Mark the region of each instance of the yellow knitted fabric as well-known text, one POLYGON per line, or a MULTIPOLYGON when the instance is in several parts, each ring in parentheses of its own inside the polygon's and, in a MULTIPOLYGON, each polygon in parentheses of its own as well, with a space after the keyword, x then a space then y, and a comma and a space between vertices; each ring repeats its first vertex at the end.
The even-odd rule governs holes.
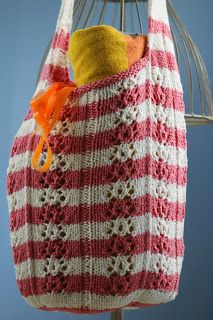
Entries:
POLYGON ((77 85, 80 86, 112 75, 128 68, 127 44, 125 40, 124 34, 112 27, 107 25, 102 25, 100 26, 95 26, 74 32, 70 38, 69 47, 69 57, 74 73, 74 79, 77 85))

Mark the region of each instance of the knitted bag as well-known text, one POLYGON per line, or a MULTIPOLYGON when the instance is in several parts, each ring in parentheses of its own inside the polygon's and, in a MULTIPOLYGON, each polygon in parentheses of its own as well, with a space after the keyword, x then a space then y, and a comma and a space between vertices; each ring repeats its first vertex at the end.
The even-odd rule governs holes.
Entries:
MULTIPOLYGON (((50 168, 42 173, 32 166, 32 157, 41 137, 41 133, 35 131, 37 126, 33 112, 29 109, 13 143, 8 169, 7 181, 11 242, 17 282, 20 291, 26 302, 38 309, 79 313, 96 313, 110 311, 120 308, 142 307, 165 303, 175 299, 178 291, 184 253, 184 241, 183 237, 185 213, 187 173, 187 148, 183 93, 168 17, 166 0, 148 0, 148 42, 144 56, 127 70, 73 90, 65 100, 57 123, 48 136, 48 140, 53 156, 50 168)), ((72 85, 67 52, 71 26, 74 0, 63 0, 54 37, 37 87, 36 94, 56 82, 72 85)), ((47 148, 44 145, 39 159, 40 166, 46 162, 47 148)))

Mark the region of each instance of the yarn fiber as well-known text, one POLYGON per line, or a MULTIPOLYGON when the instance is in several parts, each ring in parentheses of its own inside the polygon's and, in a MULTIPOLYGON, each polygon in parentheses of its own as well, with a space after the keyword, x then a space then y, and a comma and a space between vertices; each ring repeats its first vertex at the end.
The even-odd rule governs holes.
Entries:
MULTIPOLYGON (((8 169, 7 181, 11 242, 17 282, 20 292, 26 302, 38 309, 79 313, 97 313, 111 311, 119 308, 145 307, 173 301, 178 293, 185 246, 183 237, 185 214, 187 174, 187 147, 183 92, 169 25, 165 0, 149 0, 149 24, 148 41, 145 56, 127 70, 107 78, 76 89, 63 108, 58 123, 49 136, 49 141, 53 154, 53 162, 50 169, 44 173, 39 173, 32 168, 31 159, 39 139, 39 133, 32 137, 36 125, 31 110, 28 110, 23 122, 14 139, 8 169)), ((68 13, 72 12, 72 1, 63 1, 55 34, 50 52, 43 70, 37 91, 58 79, 67 82, 71 81, 68 74, 67 55, 69 36, 68 13)), ((44 148, 40 162, 44 161, 46 152, 44 148)))
POLYGON ((111 26, 103 25, 99 25, 76 31, 71 36, 69 42, 69 59, 72 66, 74 79, 77 86, 81 86, 119 73, 124 70, 126 70, 141 58, 144 54, 146 43, 146 35, 140 35, 134 36, 130 35, 126 35, 111 26))

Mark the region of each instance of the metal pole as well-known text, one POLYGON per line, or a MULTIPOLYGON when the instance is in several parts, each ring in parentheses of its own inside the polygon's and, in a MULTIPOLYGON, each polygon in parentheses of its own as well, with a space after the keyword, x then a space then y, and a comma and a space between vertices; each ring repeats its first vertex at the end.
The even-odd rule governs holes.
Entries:
POLYGON ((111 320, 124 320, 124 310, 120 309, 118 310, 117 310, 111 313, 111 320))
POLYGON ((121 4, 120 11, 120 31, 124 32, 125 24, 125 0, 120 0, 121 4))

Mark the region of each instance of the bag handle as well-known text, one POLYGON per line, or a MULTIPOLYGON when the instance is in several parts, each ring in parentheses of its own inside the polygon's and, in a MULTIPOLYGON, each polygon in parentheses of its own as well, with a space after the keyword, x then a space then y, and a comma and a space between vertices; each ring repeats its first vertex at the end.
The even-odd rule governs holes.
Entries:
MULTIPOLYGON (((70 35, 71 30, 73 21, 73 16, 74 0, 62 0, 60 10, 54 35, 52 40, 48 47, 42 60, 40 71, 39 80, 36 88, 35 95, 41 90, 46 89, 52 82, 59 81, 67 83, 72 81, 70 77, 70 70, 68 54, 68 47, 70 35)), ((159 27, 159 23, 163 23, 163 25, 167 27, 167 32, 171 34, 168 17, 167 6, 167 0, 148 0, 148 33, 156 32, 159 27), (153 23, 154 19, 158 21, 158 23, 153 23)), ((149 49, 154 45, 151 39, 148 43, 149 49)))
POLYGON ((36 88, 35 95, 41 90, 46 89, 51 83, 56 82, 66 82, 66 83, 71 81, 70 75, 68 53, 68 47, 70 35, 71 30, 73 21, 73 16, 74 0, 62 0, 60 10, 57 21, 55 32, 51 42, 49 46, 49 50, 47 52, 46 58, 41 59, 44 61, 43 66, 39 69, 41 70, 38 82, 36 88))
POLYGON ((158 21, 163 23, 169 27, 168 11, 167 10, 167 1, 170 1, 168 0, 147 0, 148 2, 148 18, 150 18, 158 21))

